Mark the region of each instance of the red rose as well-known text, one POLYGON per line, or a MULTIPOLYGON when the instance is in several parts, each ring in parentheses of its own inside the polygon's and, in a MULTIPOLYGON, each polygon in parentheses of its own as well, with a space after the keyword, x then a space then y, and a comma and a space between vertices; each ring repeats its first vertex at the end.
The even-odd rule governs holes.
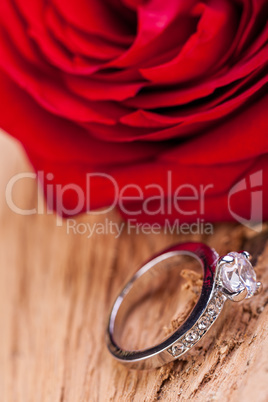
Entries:
MULTIPOLYGON (((30 4, 24 0, 0 0, 0 76, 2 95, 0 126, 21 141, 36 170, 45 172, 44 189, 47 193, 47 184, 54 184, 54 209, 60 184, 74 183, 89 197, 85 176, 89 173, 100 172, 112 176, 120 190, 127 184, 136 184, 121 194, 136 197, 125 202, 125 214, 140 219, 163 222, 165 217, 193 220, 200 216, 211 221, 233 219, 235 215, 230 213, 230 191, 237 182, 241 183, 232 199, 232 210, 244 217, 249 215, 251 204, 249 185, 254 186, 262 183, 260 173, 255 183, 242 181, 260 171, 264 182, 262 190, 267 201, 268 183, 268 168, 267 105, 265 64, 267 60, 267 2, 263 0, 213 0, 200 2, 193 0, 68 0, 36 0, 30 4), (173 194, 190 198, 180 201, 180 207, 167 206, 173 194), (205 206, 200 205, 200 186, 207 186, 205 206), (172 175, 172 185, 168 190, 167 181, 172 175), (144 202, 150 199, 145 209, 144 202)), ((57 208, 66 215, 109 205, 114 201, 114 187, 108 179, 99 176, 91 180, 90 193, 90 205, 86 201, 77 208, 77 195, 75 190, 63 191, 63 206, 57 208)), ((267 208, 264 216, 268 218, 267 208)))

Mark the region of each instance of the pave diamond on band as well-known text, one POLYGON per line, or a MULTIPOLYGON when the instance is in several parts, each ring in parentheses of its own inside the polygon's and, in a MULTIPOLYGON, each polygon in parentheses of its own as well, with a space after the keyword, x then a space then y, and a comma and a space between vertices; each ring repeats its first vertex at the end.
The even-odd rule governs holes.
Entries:
POLYGON ((207 308, 200 318, 196 325, 195 325, 193 329, 185 335, 177 342, 170 348, 168 350, 172 355, 177 358, 188 351, 192 346, 204 336, 218 317, 223 306, 226 300, 225 296, 216 292, 207 308))
POLYGON ((107 332, 107 344, 109 350, 115 358, 131 368, 142 369, 148 369, 161 366, 180 357, 192 348, 207 332, 219 316, 227 300, 238 301, 249 298, 260 292, 262 285, 256 279, 256 274, 250 262, 250 255, 246 251, 240 252, 232 252, 220 258, 216 251, 201 243, 192 242, 176 245, 158 254, 145 264, 126 285, 116 300, 112 309, 109 320, 107 332), (124 323, 123 311, 127 311, 128 295, 137 280, 141 280, 143 276, 153 268, 156 264, 176 255, 187 255, 199 260, 202 266, 204 275, 202 291, 196 305, 184 323, 171 335, 161 343, 148 349, 129 351, 121 349, 116 342, 114 334, 120 332, 117 322, 124 323))

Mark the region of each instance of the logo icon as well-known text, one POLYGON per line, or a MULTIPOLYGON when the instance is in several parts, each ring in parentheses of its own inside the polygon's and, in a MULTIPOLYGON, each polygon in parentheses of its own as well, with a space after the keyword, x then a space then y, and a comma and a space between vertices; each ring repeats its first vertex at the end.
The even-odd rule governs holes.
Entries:
MULTIPOLYGON (((262 189, 263 181, 263 172, 264 171, 260 170, 250 175, 248 178, 244 178, 234 185, 229 192, 228 197, 228 208, 230 213, 237 221, 245 226, 254 230, 261 233, 263 221, 263 193, 262 189), (250 211, 250 215, 249 220, 241 216, 232 210, 231 205, 231 198, 236 194, 246 192, 250 192, 250 202, 251 206, 250 211)), ((242 194, 239 196, 243 196, 242 194)))

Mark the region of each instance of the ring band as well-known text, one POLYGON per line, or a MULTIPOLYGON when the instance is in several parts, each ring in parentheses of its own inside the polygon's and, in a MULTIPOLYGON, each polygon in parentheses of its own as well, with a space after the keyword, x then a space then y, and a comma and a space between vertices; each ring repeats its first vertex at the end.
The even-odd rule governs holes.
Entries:
POLYGON ((256 274, 249 260, 251 256, 246 251, 239 253, 234 252, 220 258, 216 251, 203 243, 189 242, 176 245, 165 250, 155 256, 139 269, 123 289, 115 301, 110 314, 107 331, 107 345, 110 352, 117 360, 133 369, 150 369, 159 367, 178 358, 191 349, 206 333, 220 314, 226 300, 239 301, 259 293, 262 284, 256 281, 256 274), (120 330, 120 326, 124 324, 124 315, 127 310, 128 305, 127 301, 129 293, 138 279, 142 280, 144 275, 158 264, 170 258, 179 255, 185 255, 193 257, 200 262, 203 270, 203 282, 201 294, 195 306, 186 320, 178 329, 160 343, 150 348, 139 350, 124 350, 115 341, 115 335, 120 330))

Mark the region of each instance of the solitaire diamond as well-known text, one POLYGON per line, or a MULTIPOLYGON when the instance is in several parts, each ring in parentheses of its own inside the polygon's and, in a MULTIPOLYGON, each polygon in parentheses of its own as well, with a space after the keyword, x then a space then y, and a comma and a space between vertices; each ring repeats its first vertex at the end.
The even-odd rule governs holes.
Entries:
POLYGON ((247 294, 246 298, 251 297, 255 292, 257 288, 256 275, 253 267, 246 256, 241 253, 231 252, 224 258, 224 262, 221 267, 221 280, 223 285, 229 292, 234 293, 240 292, 245 289, 247 290, 247 294))

